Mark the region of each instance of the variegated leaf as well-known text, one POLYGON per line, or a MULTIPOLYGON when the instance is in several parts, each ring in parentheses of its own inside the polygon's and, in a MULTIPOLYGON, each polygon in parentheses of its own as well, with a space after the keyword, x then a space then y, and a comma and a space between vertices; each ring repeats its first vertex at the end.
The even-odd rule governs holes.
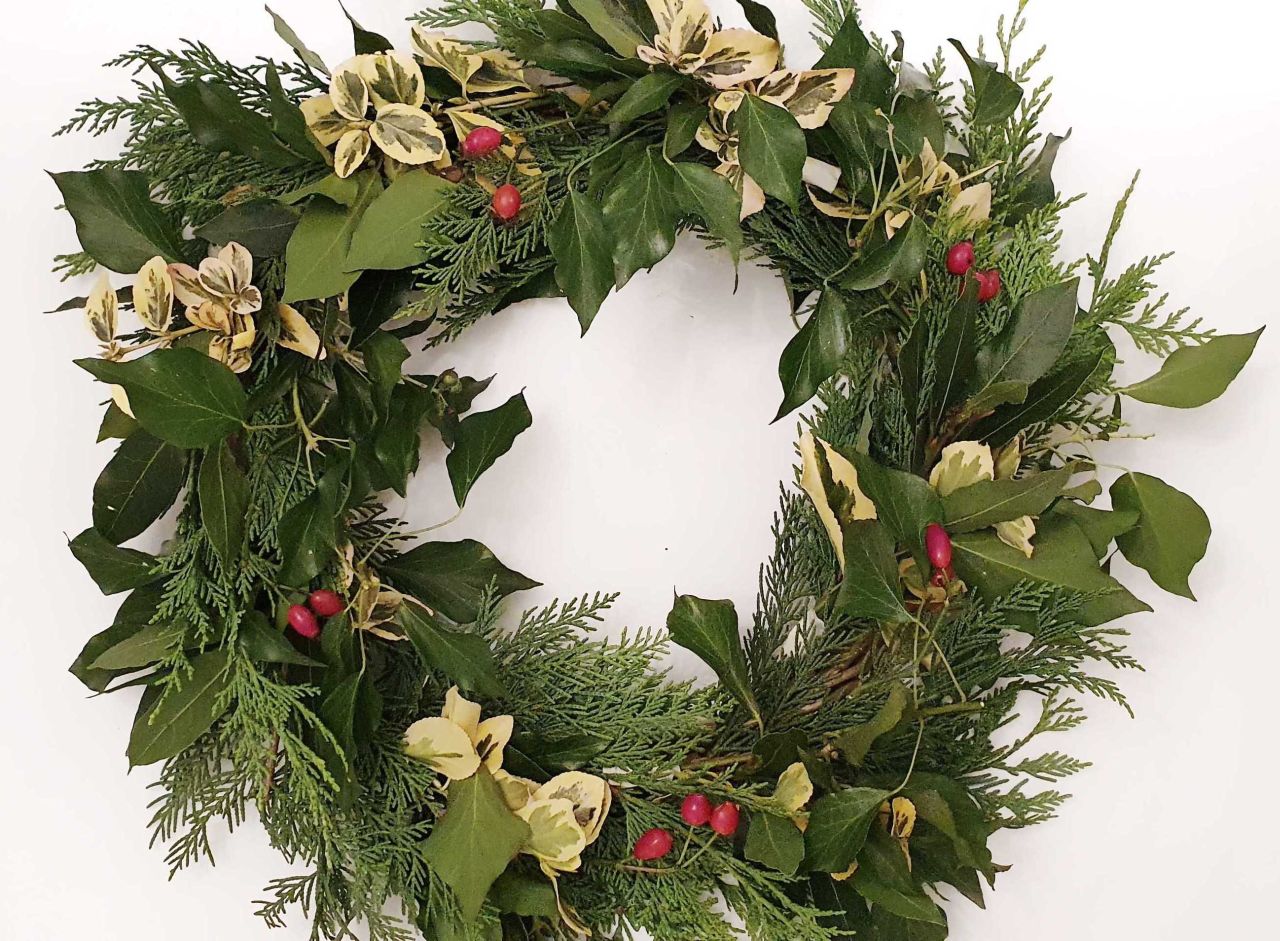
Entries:
POLYGON ((213 297, 219 299, 225 299, 233 297, 238 291, 236 274, 232 266, 220 257, 210 257, 202 260, 199 267, 199 280, 204 289, 213 297))
POLYGON ((238 294, 252 283, 253 263, 252 254, 240 243, 233 241, 226 244, 218 253, 217 258, 229 268, 232 274, 232 294, 238 294))
POLYGON ((521 63, 506 53, 499 50, 485 50, 480 53, 483 63, 479 70, 470 78, 464 89, 467 93, 488 94, 519 88, 528 88, 521 63))
POLYGON ((701 54, 711 37, 714 27, 712 16, 704 0, 647 0, 657 28, 653 48, 658 54, 657 58, 676 65, 684 56, 701 54))
POLYGON ((1036 532, 1036 526, 1032 517, 1025 516, 1018 519, 995 524, 994 529, 999 539, 1007 545, 1020 551, 1029 559, 1033 557, 1034 549, 1031 541, 1036 532))
POLYGON ((474 739, 474 745, 484 767, 491 772, 499 770, 503 763, 505 747, 509 742, 514 730, 514 721, 511 715, 502 715, 489 718, 479 723, 474 739))
POLYGON ((379 110, 377 118, 369 130, 374 141, 382 151, 392 158, 409 165, 421 165, 438 159, 446 150, 445 137, 432 117, 420 109, 402 104, 389 104, 379 110))
POLYGON ((87 298, 85 310, 89 327, 98 341, 105 344, 113 341, 116 335, 118 316, 118 298, 105 271, 87 298))
POLYGON ((464 44, 441 33, 431 32, 415 27, 412 33, 414 49, 421 58, 430 66, 442 69, 446 72, 465 89, 473 76, 485 65, 483 57, 464 44))
POLYGON ((357 67, 368 88, 374 109, 380 109, 389 104, 405 104, 417 108, 425 103, 425 82, 419 65, 410 55, 392 51, 357 57, 357 67))
POLYGON ((465 731, 471 741, 475 741, 482 713, 482 707, 477 703, 470 700, 463 696, 457 686, 453 686, 447 691, 441 715, 455 723, 465 731))
POLYGON ((854 80, 854 69, 830 69, 809 71, 780 70, 765 77, 756 85, 756 94, 765 100, 783 107, 789 110, 803 129, 817 129, 826 124, 835 105, 849 93, 854 80))
POLYGON ((171 320, 174 302, 174 285, 165 260, 160 256, 155 256, 139 272, 134 288, 133 297, 136 312, 146 328, 155 334, 166 332, 171 320))
POLYGON ((953 200, 948 208, 948 214, 966 228, 973 228, 988 220, 991 214, 993 193, 992 185, 987 181, 966 188, 953 200))
POLYGON ((333 146, 351 127, 352 121, 338 112, 334 106, 333 99, 331 95, 323 95, 303 101, 300 108, 309 129, 323 147, 333 146))
POLYGON ((215 300, 208 300, 187 307, 186 317, 193 325, 203 329, 226 335, 230 335, 232 328, 231 312, 227 307, 215 300))
POLYGON ((812 798, 814 793, 814 787, 807 770, 802 762, 795 762, 781 774, 773 799, 790 815, 798 814, 812 798))
POLYGON ((280 304, 277 310, 281 326, 279 345, 285 348, 299 353, 312 360, 323 360, 328 352, 323 348, 319 336, 303 315, 290 305, 280 304))
POLYGON ((187 264, 174 264, 169 266, 169 272, 172 279, 176 296, 179 302, 189 307, 196 307, 214 299, 210 293, 201 282, 199 271, 187 264))
POLYGON ((530 826, 531 835, 522 851, 533 856, 554 871, 571 871, 586 846, 586 835, 576 820, 573 805, 568 799, 554 799, 532 800, 515 813, 530 826))
POLYGON ((975 441, 955 442, 945 448, 938 463, 931 472, 929 483, 939 495, 945 497, 958 490, 976 483, 994 479, 994 462, 990 447, 975 441))
POLYGON ((360 128, 353 128, 343 135, 339 141, 334 155, 334 171, 339 178, 346 179, 355 173, 368 158, 372 145, 370 132, 360 128))
POLYGON ((742 200, 741 219, 744 220, 764 209, 766 196, 762 188, 755 180, 745 173, 740 165, 736 162, 723 162, 715 171, 730 181, 740 193, 742 200))
POLYGON ((744 29, 727 29, 713 33, 701 54, 702 63, 694 70, 696 75, 715 88, 726 90, 767 76, 776 69, 780 52, 778 41, 744 29))
POLYGON ((582 829, 586 839, 586 845, 591 845, 598 838, 611 807, 612 793, 608 784, 604 779, 584 772, 574 771, 558 775, 537 789, 532 796, 532 800, 564 799, 569 801, 574 809, 575 820, 582 829))
POLYGON ((817 447, 822 447, 834 483, 843 485, 853 498, 852 520, 857 521, 878 519, 878 512, 874 504, 860 488, 856 469, 853 464, 823 441, 807 432, 801 439, 798 446, 802 457, 801 486, 813 503, 835 549, 842 571, 844 567, 844 541, 841 523, 829 501, 817 458, 817 447))
POLYGON ((480 758, 469 736, 461 727, 442 716, 418 720, 405 731, 405 750, 409 756, 425 763, 438 773, 451 780, 459 780, 471 777, 480 767, 480 758))
POLYGON ((358 68, 358 61, 353 59, 342 65, 335 71, 331 81, 330 96, 332 104, 337 113, 350 121, 361 121, 366 119, 370 104, 370 96, 369 89, 358 68))

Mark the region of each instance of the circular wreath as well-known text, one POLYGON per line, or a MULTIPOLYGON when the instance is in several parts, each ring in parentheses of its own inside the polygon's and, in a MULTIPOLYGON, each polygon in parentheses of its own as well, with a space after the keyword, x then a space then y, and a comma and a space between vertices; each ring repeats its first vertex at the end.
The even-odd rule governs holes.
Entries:
POLYGON ((233 66, 197 43, 172 52, 144 46, 114 61, 143 73, 133 100, 86 103, 66 130, 129 130, 119 158, 55 176, 83 249, 60 260, 69 276, 100 268, 137 277, 119 289, 103 274, 82 307, 102 352, 78 363, 112 392, 99 436, 122 441, 93 490, 93 523, 70 547, 106 594, 128 592, 114 623, 90 639, 71 670, 93 691, 143 690, 127 753, 132 766, 162 763, 153 825, 175 871, 209 854, 209 826, 257 811, 274 845, 310 871, 270 883, 259 913, 272 925, 301 905, 321 938, 345 938, 362 921, 373 939, 567 938, 585 934, 708 941, 738 937, 735 920, 757 941, 946 937, 943 900, 957 894, 979 904, 999 871, 988 837, 1050 818, 1064 799, 1055 783, 1082 765, 1039 740, 1080 723, 1079 694, 1125 700, 1094 666, 1132 667, 1114 620, 1147 607, 1108 573, 1113 545, 1164 589, 1190 597, 1189 574, 1205 550, 1210 524, 1192 499, 1154 476, 1123 469, 1104 508, 1094 446, 1122 431, 1124 398, 1188 409, 1217 398, 1247 361, 1259 335, 1217 336, 1150 301, 1155 257, 1113 274, 1107 259, 1128 195, 1098 256, 1070 265, 1056 260, 1063 207, 1050 176, 1062 139, 1036 129, 1048 92, 1013 55, 1022 12, 997 29, 998 63, 953 44, 967 72, 951 85, 941 52, 923 71, 860 29, 851 0, 810 0, 823 57, 809 70, 784 67, 772 13, 756 0, 739 0, 750 28, 725 28, 694 0, 447 0, 420 16, 407 51, 353 22, 356 56, 331 70, 276 16, 296 60, 233 66), (678 596, 663 631, 591 639, 613 596, 598 595, 526 613, 513 631, 496 626, 502 599, 537 584, 474 541, 422 542, 378 502, 418 471, 421 434, 441 436, 457 506, 533 421, 522 394, 487 412, 471 408, 488 383, 454 373, 407 375, 408 343, 439 345, 523 298, 565 295, 586 331, 609 293, 662 259, 687 229, 734 258, 757 258, 784 278, 799 329, 780 357, 781 419, 817 398, 800 422, 798 486, 785 489, 749 630, 729 602, 678 596), (695 653, 720 677, 710 689, 671 681, 654 665, 672 643, 695 653), (1117 387, 1115 332, 1166 361, 1148 380, 1117 387), (175 534, 158 557, 125 547, 179 502, 175 534), (1026 736, 997 736, 1032 698, 1040 712, 1026 736), (461 41, 438 31, 479 22, 493 41, 461 41))

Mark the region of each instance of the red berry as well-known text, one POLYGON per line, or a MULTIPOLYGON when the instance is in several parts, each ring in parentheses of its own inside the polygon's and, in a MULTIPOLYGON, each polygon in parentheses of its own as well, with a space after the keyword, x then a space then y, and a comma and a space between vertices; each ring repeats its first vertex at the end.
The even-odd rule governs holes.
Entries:
POLYGON ((1002 287, 1002 279, 999 270, 994 269, 976 274, 979 286, 978 299, 979 303, 986 303, 992 301, 1000 294, 1002 287))
POLYGON ((948 271, 954 276, 963 276, 972 268, 975 262, 974 243, 965 241, 952 246, 947 255, 946 263, 948 271))
POLYGON ((463 156, 469 159, 475 159, 487 156, 499 149, 503 142, 503 136, 500 131, 489 127, 480 127, 471 131, 462 143, 462 150, 463 156))
POLYGON ((707 825, 711 820, 713 809, 709 800, 704 794, 691 794, 684 799, 681 809, 681 816, 685 823, 693 827, 699 827, 707 825))
POLYGON ((944 570, 951 566, 952 556, 952 543, 949 535, 943 527, 936 523, 931 523, 925 530, 925 548, 930 562, 935 569, 944 570))
POLYGON ((735 835, 738 829, 740 820, 740 809, 735 803, 725 803, 718 806, 713 810, 710 820, 711 827, 717 834, 723 837, 731 837, 735 835))
POLYGON ((671 833, 661 828, 654 828, 643 834, 637 841, 634 847, 633 854, 636 859, 642 861, 650 861, 660 859, 672 851, 674 841, 671 833))
POLYGON ((308 600, 308 605, 313 613, 319 617, 328 618, 338 615, 345 609, 345 601, 336 593, 329 590, 318 590, 311 593, 308 600))
POLYGON ((320 625, 315 615, 311 610, 301 605, 293 605, 289 610, 287 615, 289 624, 295 632, 305 638, 312 639, 318 637, 321 631, 320 625))
POLYGON ((492 198, 492 212, 503 221, 512 221, 520 213, 522 205, 522 197, 518 188, 511 184, 505 184, 497 189, 492 198))

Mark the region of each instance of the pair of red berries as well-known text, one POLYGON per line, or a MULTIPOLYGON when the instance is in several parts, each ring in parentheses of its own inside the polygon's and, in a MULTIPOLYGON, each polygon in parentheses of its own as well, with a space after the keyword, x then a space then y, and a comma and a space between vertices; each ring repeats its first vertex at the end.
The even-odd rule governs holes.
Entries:
MULTIPOLYGON (((684 799, 681 808, 681 818, 692 828, 708 826, 720 837, 730 838, 737 834, 741 815, 739 806, 729 801, 714 807, 704 794, 691 794, 684 799)), ((664 828, 655 828, 644 833, 636 843, 633 852, 634 857, 641 861, 651 861, 663 858, 671 852, 675 841, 672 834, 664 828)))
POLYGON ((951 539, 944 527, 937 523, 930 523, 925 532, 925 544, 926 554, 934 570, 931 582, 935 587, 943 587, 954 578, 954 572, 952 568, 953 548, 951 539))
POLYGON ((313 592, 309 595, 306 606, 294 605, 289 608, 287 615, 289 626, 302 637, 313 640, 321 634, 320 618, 329 618, 338 615, 345 609, 346 605, 342 598, 336 592, 321 589, 313 592))
MULTIPOLYGON (((473 160, 484 158, 498 151, 504 141, 502 133, 496 129, 487 127, 473 129, 462 142, 461 149, 464 158, 473 160)), ((497 188, 492 197, 491 210, 494 216, 504 222, 510 222, 518 216, 522 208, 522 194, 516 186, 508 183, 497 188)))
MULTIPOLYGON (((970 273, 976 262, 976 255, 973 242, 959 242, 948 251, 946 262, 947 269, 953 276, 962 277, 970 273)), ((998 269, 973 271, 973 276, 978 285, 978 302, 985 303, 992 301, 999 295, 1002 288, 1002 278, 998 269)))

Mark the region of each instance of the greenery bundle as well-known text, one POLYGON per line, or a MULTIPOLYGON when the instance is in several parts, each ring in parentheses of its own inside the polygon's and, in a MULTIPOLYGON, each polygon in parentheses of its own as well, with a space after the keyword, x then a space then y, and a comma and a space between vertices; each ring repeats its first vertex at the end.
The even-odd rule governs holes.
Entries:
POLYGON ((431 939, 618 938, 784 941, 945 938, 947 898, 979 904, 999 872, 988 838, 1053 817, 1080 762, 1039 742, 1082 721, 1078 696, 1125 699, 1097 667, 1132 667, 1116 619, 1147 607, 1108 572, 1114 550, 1181 596, 1209 538, 1209 522, 1191 498, 1150 474, 1122 471, 1104 510, 1094 445, 1123 432, 1125 399, 1191 409, 1219 396, 1247 361, 1260 334, 1218 337, 1153 296, 1157 255, 1115 274, 1107 261, 1127 196, 1098 255, 1070 264, 1057 259, 1064 201, 1051 180, 1062 138, 1038 130, 1049 90, 1014 53, 1024 10, 999 23, 993 55, 954 42, 965 79, 949 84, 942 51, 922 69, 862 30, 851 0, 811 0, 822 58, 809 70, 784 65, 773 14, 759 1, 739 0, 749 28, 723 27, 699 0, 447 0, 419 16, 407 51, 352 21, 356 57, 332 70, 279 17, 274 24, 295 58, 233 66, 195 42, 173 52, 143 46, 114 61, 141 74, 132 99, 86 103, 66 131, 128 129, 119 158, 54 176, 82 247, 58 262, 69 275, 104 269, 137 277, 119 291, 106 279, 64 309, 84 309, 102 352, 78 363, 112 391, 98 438, 121 441, 93 490, 93 523, 70 547, 105 593, 128 593, 113 624, 90 639, 71 670, 94 692, 142 691, 127 754, 132 765, 160 765, 153 825, 175 871, 210 855, 210 828, 256 811, 279 852, 308 871, 269 884, 259 912, 273 926, 300 906, 318 938, 431 939), (410 486, 424 434, 442 437, 456 504, 533 422, 523 397, 474 413, 485 380, 404 372, 410 344, 444 345, 478 320, 531 297, 566 296, 586 332, 609 294, 664 258, 684 230, 699 231, 715 249, 774 268, 787 284, 798 332, 780 356, 781 419, 804 405, 796 480, 785 485, 750 624, 727 602, 680 596, 663 630, 593 638, 614 597, 602 594, 527 612, 513 631, 496 624, 502 600, 536 584, 475 541, 427 542, 385 512, 378 495, 410 486), (656 665, 672 643, 695 653, 720 677, 709 689, 669 681, 656 665), (1165 362, 1148 380, 1117 387, 1115 331, 1165 362), (175 534, 158 557, 125 547, 179 503, 175 534), (1021 738, 1006 729, 1034 701, 1039 717, 1021 738), (489 41, 451 39, 443 30, 479 23, 489 41))

